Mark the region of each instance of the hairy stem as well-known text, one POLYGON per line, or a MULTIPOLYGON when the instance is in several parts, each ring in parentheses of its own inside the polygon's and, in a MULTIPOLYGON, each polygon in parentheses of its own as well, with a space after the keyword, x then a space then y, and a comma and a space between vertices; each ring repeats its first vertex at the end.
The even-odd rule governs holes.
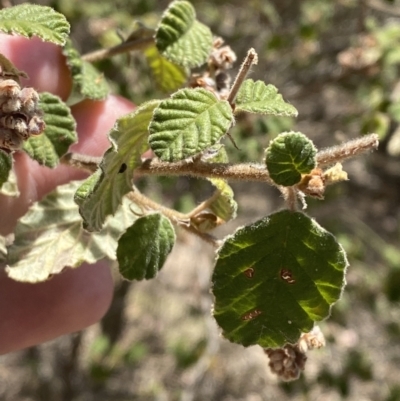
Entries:
POLYGON ((234 104, 235 99, 238 92, 242 84, 250 70, 250 69, 253 64, 257 64, 258 58, 256 51, 252 47, 248 52, 246 57, 243 62, 233 84, 229 93, 227 100, 231 105, 234 104))
POLYGON ((139 174, 148 175, 182 176, 183 175, 206 178, 219 178, 234 181, 248 181, 265 182, 273 185, 273 183, 265 166, 261 164, 240 164, 218 163, 210 163, 199 161, 195 163, 191 163, 186 161, 182 161, 171 163, 159 161, 158 159, 146 159, 143 163, 135 172, 139 174))
POLYGON ((297 191, 295 188, 291 186, 292 187, 281 188, 282 192, 284 196, 286 205, 289 210, 295 212, 293 211, 297 211, 298 207, 297 202, 297 191))
POLYGON ((161 205, 142 194, 138 191, 134 190, 127 195, 130 200, 135 203, 147 209, 159 211, 171 220, 175 224, 192 233, 196 235, 214 247, 217 247, 219 244, 218 240, 210 234, 200 232, 196 228, 191 225, 190 214, 189 215, 181 213, 173 209, 171 209, 161 205))
POLYGON ((344 143, 339 145, 322 150, 317 153, 317 163, 318 167, 321 167, 344 161, 344 160, 361 154, 373 150, 377 148, 379 144, 378 135, 374 134, 370 134, 344 143))
POLYGON ((132 51, 140 50, 144 49, 148 47, 154 43, 154 39, 155 38, 151 37, 138 38, 140 39, 135 38, 134 40, 128 40, 111 48, 107 49, 102 49, 92 52, 86 54, 82 56, 82 59, 88 62, 96 62, 120 54, 126 53, 132 51))

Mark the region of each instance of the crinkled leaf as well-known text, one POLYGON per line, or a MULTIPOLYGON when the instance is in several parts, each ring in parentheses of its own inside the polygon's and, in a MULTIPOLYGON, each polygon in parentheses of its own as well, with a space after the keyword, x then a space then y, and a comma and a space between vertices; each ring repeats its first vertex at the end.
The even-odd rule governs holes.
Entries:
POLYGON ((228 130, 233 120, 232 110, 228 102, 224 100, 219 100, 210 92, 202 88, 183 89, 175 93, 169 99, 163 100, 155 110, 149 129, 150 133, 149 140, 150 146, 156 155, 162 160, 171 162, 181 160, 197 154, 217 143, 228 130))
POLYGON ((211 31, 207 26, 197 21, 195 11, 190 2, 178 0, 171 3, 163 15, 157 29, 155 38, 157 48, 164 57, 177 64, 190 68, 202 65, 207 59, 212 49, 213 40, 211 31))
POLYGON ((69 34, 70 26, 64 15, 60 14, 50 7, 31 4, 21 4, 0 10, 0 31, 10 34, 15 34, 27 37, 37 36, 45 41, 54 43, 61 46, 64 45, 69 34))
POLYGON ((247 79, 243 83, 237 95, 235 105, 235 113, 242 112, 246 112, 279 116, 287 116, 294 117, 298 115, 296 108, 290 104, 284 101, 281 94, 279 94, 277 88, 271 84, 267 85, 262 81, 257 81, 255 82, 251 79, 247 79))
POLYGON ((4 151, 0 149, 0 188, 2 187, 4 183, 6 183, 9 177, 12 167, 13 162, 11 154, 4 151))
POLYGON ((144 104, 133 112, 118 119, 109 136, 112 146, 106 152, 100 165, 100 170, 82 183, 75 196, 75 200, 79 206, 80 212, 84 220, 84 225, 87 230, 100 230, 107 216, 115 213, 124 195, 132 190, 133 171, 141 164, 141 155, 147 150, 148 126, 155 108, 160 103, 156 99, 144 104))
POLYGON ((84 61, 78 51, 74 47, 70 41, 67 42, 62 53, 67 57, 67 63, 70 69, 73 81, 73 92, 78 92, 80 96, 94 100, 102 100, 106 98, 109 92, 109 86, 103 74, 96 69, 93 65, 88 62, 84 61))
POLYGON ((58 97, 49 93, 40 93, 40 107, 44 113, 44 120, 46 124, 45 131, 40 135, 31 137, 24 143, 23 148, 26 153, 40 164, 52 168, 58 165, 60 157, 67 153, 70 146, 77 141, 76 124, 69 107, 58 97))
POLYGON ((138 280, 154 278, 165 262, 175 243, 175 231, 169 219, 159 213, 152 213, 139 218, 135 222, 121 237, 118 242, 117 257, 120 272, 123 277, 129 280, 138 280))
POLYGON ((266 150, 266 163, 270 176, 276 184, 284 186, 291 186, 300 182, 302 174, 309 174, 316 165, 316 148, 311 140, 301 133, 297 132, 287 132, 279 135, 270 142, 269 146, 266 150))
POLYGON ((315 322, 324 319, 329 315, 331 307, 340 297, 345 283, 344 276, 347 265, 345 252, 334 236, 321 227, 313 220, 302 213, 284 210, 238 230, 228 238, 219 250, 215 270, 212 277, 215 300, 214 315, 218 323, 223 330, 223 335, 231 341, 248 346, 256 343, 264 347, 279 347, 287 343, 296 343, 302 332, 310 332, 315 322))
POLYGON ((164 57, 160 54, 155 46, 151 46, 145 50, 145 55, 150 67, 156 85, 163 91, 169 93, 173 92, 180 88, 186 82, 188 74, 187 70, 182 66, 175 64, 164 57))
POLYGON ((66 267, 77 267, 84 262, 93 263, 103 258, 116 259, 117 241, 126 228, 130 226, 137 217, 132 208, 133 204, 125 199, 115 216, 107 221, 102 231, 95 233, 89 233, 82 228, 82 220, 79 214, 78 207, 74 201, 74 194, 81 182, 71 182, 58 188, 39 202, 33 204, 27 214, 21 218, 17 224, 14 243, 8 248, 8 266, 6 270, 9 276, 17 281, 32 282, 43 282, 53 275, 59 273, 66 267))

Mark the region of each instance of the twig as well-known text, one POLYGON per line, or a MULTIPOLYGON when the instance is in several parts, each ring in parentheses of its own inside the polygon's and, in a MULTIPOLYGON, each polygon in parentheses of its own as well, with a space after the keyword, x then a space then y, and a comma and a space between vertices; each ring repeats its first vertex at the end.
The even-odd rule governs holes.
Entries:
POLYGON ((144 49, 148 47, 154 43, 154 37, 146 37, 144 38, 136 39, 132 41, 127 41, 108 49, 103 49, 88 53, 82 56, 82 59, 88 62, 94 62, 98 61, 120 54, 132 51, 140 50, 144 49))
POLYGON ((284 188, 280 188, 285 198, 285 200, 287 207, 290 211, 297 211, 298 207, 297 206, 297 190, 293 187, 288 187, 284 188))
POLYGON ((148 175, 152 175, 179 176, 184 175, 196 177, 215 178, 219 178, 234 181, 251 181, 273 183, 265 166, 261 164, 238 164, 198 162, 194 164, 186 161, 181 161, 173 163, 163 162, 156 159, 146 159, 143 163, 135 172, 139 174, 148 175))
POLYGON ((333 164, 366 152, 377 148, 379 144, 378 135, 374 134, 370 134, 344 143, 340 145, 332 147, 322 150, 317 153, 317 163, 318 167, 320 167, 333 164))
POLYGON ((235 99, 238 92, 244 80, 249 72, 252 65, 258 63, 258 57, 256 52, 252 47, 248 52, 246 57, 243 62, 233 84, 228 95, 227 100, 231 105, 234 104, 235 99))

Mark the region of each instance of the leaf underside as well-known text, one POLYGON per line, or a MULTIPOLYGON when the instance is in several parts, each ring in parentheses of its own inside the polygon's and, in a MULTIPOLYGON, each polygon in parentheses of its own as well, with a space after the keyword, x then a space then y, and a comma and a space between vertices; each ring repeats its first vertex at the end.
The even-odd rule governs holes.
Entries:
MULTIPOLYGON (((82 228, 82 220, 79 214, 78 208, 73 199, 74 194, 81 182, 72 182, 65 185, 60 186, 40 202, 36 202, 17 224, 14 243, 8 248, 8 266, 6 270, 9 277, 17 281, 30 282, 41 282, 60 272, 66 267, 76 268, 84 262, 93 263, 103 258, 116 259, 117 241, 126 228, 130 226, 137 217, 132 203, 125 200, 116 214, 113 218, 108 219, 102 231, 97 233, 89 233, 82 228)), ((136 207, 136 212, 141 211, 136 207)))
POLYGON ((79 206, 80 212, 84 220, 84 225, 87 230, 100 230, 107 216, 115 213, 122 200, 123 196, 133 189, 133 172, 141 163, 141 156, 148 148, 147 140, 148 136, 148 125, 152 117, 154 108, 160 103, 157 99, 144 104, 133 112, 118 119, 115 126, 111 131, 109 135, 112 145, 106 152, 100 165, 100 169, 80 186, 75 196, 75 200, 79 206))
POLYGON ((248 346, 256 343, 264 347, 279 347, 287 343, 296 343, 302 332, 310 332, 315 322, 324 319, 329 315, 331 306, 339 299, 345 283, 344 275, 347 264, 345 252, 332 235, 303 213, 285 210, 273 214, 253 224, 241 228, 233 235, 228 238, 218 252, 217 260, 212 280, 215 299, 214 315, 226 338, 233 342, 248 346))
POLYGON ((40 135, 31 137, 23 144, 23 149, 32 159, 36 160, 39 164, 52 168, 58 165, 60 157, 66 153, 71 145, 77 141, 76 124, 69 107, 58 97, 49 93, 40 93, 40 107, 44 113, 44 120, 46 124, 45 131, 40 135))
POLYGON ((171 251, 175 242, 175 231, 169 219, 159 213, 152 213, 145 216, 138 218, 135 222, 119 239, 117 251, 117 258, 119 265, 119 271, 124 278, 130 280, 141 280, 154 278, 158 272, 163 266, 167 257, 171 251))
POLYGON ((178 0, 171 3, 171 4, 164 13, 157 29, 155 39, 157 48, 164 57, 177 64, 187 68, 197 67, 205 63, 212 49, 213 40, 211 31, 207 26, 197 21, 195 11, 190 2, 178 0))
POLYGON ((303 134, 298 132, 287 132, 279 135, 271 141, 266 151, 265 162, 270 176, 276 184, 284 186, 291 186, 300 182, 302 174, 309 174, 316 166, 316 155, 317 151, 312 141, 303 134))
POLYGON ((163 100, 155 110, 149 129, 149 143, 152 150, 161 160, 170 162, 182 160, 197 154, 217 143, 228 130, 232 124, 233 118, 232 110, 228 102, 224 100, 219 100, 210 92, 202 88, 183 89, 175 93, 169 99, 163 100))
POLYGON ((70 26, 64 15, 60 14, 50 7, 31 4, 22 4, 0 10, 0 31, 10 34, 16 34, 22 36, 29 37, 36 36, 45 41, 54 43, 63 47, 67 39, 70 31, 70 26))

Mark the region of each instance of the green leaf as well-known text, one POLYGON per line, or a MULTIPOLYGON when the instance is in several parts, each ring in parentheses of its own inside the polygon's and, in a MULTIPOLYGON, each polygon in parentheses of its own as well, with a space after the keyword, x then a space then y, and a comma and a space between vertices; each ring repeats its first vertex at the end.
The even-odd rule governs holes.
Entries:
POLYGON ((0 194, 7 196, 14 197, 19 197, 20 195, 19 189, 18 187, 17 178, 15 173, 13 169, 11 169, 9 173, 7 181, 3 183, 3 184, 0 189, 0 194))
POLYGON ((266 163, 270 176, 276 184, 284 186, 291 186, 300 182, 302 174, 309 174, 316 165, 316 148, 311 140, 301 133, 297 132, 287 132, 279 135, 270 142, 269 146, 266 150, 266 163))
POLYGON ((0 149, 0 188, 6 183, 9 177, 9 175, 12 169, 13 160, 11 154, 4 151, 0 149))
POLYGON ((210 179, 210 181, 217 189, 220 195, 210 204, 209 209, 216 215, 225 222, 236 218, 237 210, 237 204, 234 198, 234 194, 232 189, 225 180, 219 179, 210 179))
POLYGON ((52 168, 58 165, 60 157, 64 155, 72 144, 77 142, 76 123, 72 115, 69 107, 58 97, 49 93, 40 93, 40 107, 44 113, 44 120, 46 124, 45 131, 40 135, 31 137, 24 142, 23 149, 29 156, 40 164, 52 168))
POLYGON ((149 139, 150 146, 156 155, 162 160, 171 162, 181 160, 197 154, 217 143, 230 127, 233 121, 233 115, 229 103, 225 100, 218 100, 214 94, 202 88, 183 89, 173 94, 170 99, 163 100, 155 111, 149 127, 150 134, 149 139))
POLYGON ((150 67, 156 85, 163 91, 169 93, 173 92, 180 88, 186 82, 188 74, 186 69, 168 60, 160 54, 155 46, 151 46, 144 51, 145 55, 150 67))
POLYGON ((302 213, 285 210, 264 218, 253 224, 241 228, 228 238, 219 250, 215 270, 212 278, 215 300, 214 315, 219 325, 223 330, 223 335, 231 341, 248 346, 256 343, 264 347, 279 347, 287 343, 296 343, 302 332, 309 332, 316 321, 324 320, 329 314, 331 307, 340 297, 345 283, 344 276, 348 263, 343 249, 334 236, 322 228, 313 220, 302 213))
POLYGON ((96 69, 93 65, 88 62, 84 61, 78 51, 75 49, 70 40, 68 40, 63 50, 63 54, 66 56, 68 65, 70 69, 73 81, 73 92, 77 92, 82 97, 94 100, 102 100, 106 98, 109 93, 109 86, 103 74, 96 69))
POLYGON ((196 67, 205 63, 212 50, 213 40, 211 31, 207 26, 197 21, 195 11, 190 2, 178 0, 171 3, 163 15, 157 29, 155 38, 157 47, 161 54, 168 59, 173 62, 188 68, 196 67))
POLYGON ((4 236, 0 235, 0 263, 2 263, 6 261, 7 259, 6 239, 4 236))
POLYGON ((118 119, 109 136, 112 146, 106 152, 100 165, 100 170, 83 182, 76 194, 75 198, 84 221, 84 225, 87 230, 100 230, 107 216, 115 213, 124 195, 132 190, 133 171, 141 164, 141 156, 147 149, 148 126, 153 114, 153 110, 159 104, 159 100, 153 100, 142 105, 133 112, 118 119))
POLYGON ((124 278, 130 280, 141 280, 154 278, 165 262, 175 243, 175 231, 169 219, 159 213, 152 213, 137 219, 133 225, 122 235, 118 243, 117 254, 117 258, 119 265, 119 271, 124 278))
MULTIPOLYGON (((41 282, 60 272, 66 267, 76 268, 84 262, 93 263, 103 258, 116 259, 117 240, 125 230, 137 218, 132 203, 125 199, 122 205, 114 217, 108 220, 103 230, 97 233, 89 233, 82 228, 82 221, 76 204, 73 199, 74 194, 81 182, 71 182, 58 188, 39 202, 32 205, 27 214, 22 217, 17 224, 15 232, 15 241, 8 249, 8 266, 6 270, 9 277, 18 281, 31 282, 41 282)), ((136 207, 136 214, 141 211, 136 207)))
POLYGON ((50 7, 31 4, 23 4, 12 7, 4 8, 0 11, 0 31, 10 34, 15 34, 27 37, 37 36, 44 41, 51 42, 61 46, 65 44, 70 30, 70 26, 64 15, 57 12, 50 7))
POLYGON ((243 83, 237 95, 235 105, 235 113, 244 112, 281 116, 296 117, 298 113, 295 107, 289 104, 284 101, 281 94, 279 94, 277 88, 271 84, 267 85, 262 81, 257 81, 255 82, 251 79, 247 79, 243 83))

